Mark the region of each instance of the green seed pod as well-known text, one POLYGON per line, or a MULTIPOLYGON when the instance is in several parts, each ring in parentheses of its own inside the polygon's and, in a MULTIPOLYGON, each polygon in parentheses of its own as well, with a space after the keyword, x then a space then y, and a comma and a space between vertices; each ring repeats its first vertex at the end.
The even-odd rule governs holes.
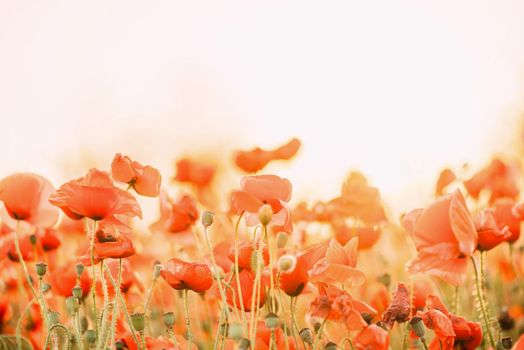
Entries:
POLYGON ((79 300, 81 300, 83 295, 83 291, 81 287, 80 286, 76 286, 72 288, 72 296, 79 300))
POLYGON ((30 242, 33 246, 36 245, 37 241, 37 236, 35 234, 31 234, 29 237, 30 242))
POLYGON ((96 337, 96 332, 94 330, 88 329, 86 333, 86 339, 88 343, 92 346, 95 344, 97 336, 96 337))
POLYGON ((202 213, 202 217, 201 221, 203 226, 207 228, 208 227, 212 225, 214 221, 214 214, 210 211, 205 211, 202 213))
POLYGON ((51 291, 51 287, 50 284, 46 283, 43 283, 42 286, 42 293, 45 293, 49 291, 50 289, 51 291))
POLYGON ((164 324, 167 328, 171 329, 174 326, 175 322, 175 314, 172 312, 167 312, 163 314, 163 318, 164 324))
POLYGON ((271 206, 267 204, 263 204, 265 205, 261 206, 258 212, 258 216, 260 223, 264 226, 268 226, 271 221, 273 213, 271 206))
POLYGON ((241 325, 237 323, 234 323, 230 325, 228 332, 228 337, 234 339, 240 339, 242 336, 243 331, 241 325))
POLYGON ((423 338, 424 338, 425 334, 425 327, 423 323, 421 318, 417 316, 415 316, 410 320, 410 324, 414 332, 418 337, 423 338))
POLYGON ((153 272, 153 276, 156 280, 160 275, 160 271, 161 273, 162 268, 161 264, 158 264, 158 263, 154 265, 153 272))
POLYGON ((271 312, 267 314, 265 318, 265 324, 268 329, 274 329, 278 327, 280 322, 277 314, 271 312))
POLYGON ((54 325, 58 324, 60 321, 60 316, 59 312, 53 311, 54 310, 49 310, 48 313, 48 319, 51 326, 54 325))
POLYGON ((295 269, 297 262, 297 260, 295 256, 290 254, 285 254, 280 257, 277 262, 277 266, 279 271, 283 273, 291 273, 295 269))
POLYGON ((75 269, 78 277, 79 277, 83 274, 85 267, 82 263, 79 263, 75 265, 75 269))
POLYGON ((47 264, 43 263, 44 262, 40 262, 35 265, 37 275, 40 277, 42 277, 46 274, 47 270, 47 264))
POLYGON ((276 237, 277 247, 277 248, 281 249, 285 247, 286 246, 289 239, 289 235, 287 233, 283 232, 279 232, 276 237))
POLYGON ((133 328, 139 332, 141 332, 144 330, 145 326, 145 314, 143 313, 135 313, 131 315, 131 319, 133 327, 133 328))
POLYGON ((79 308, 78 300, 74 297, 72 296, 66 298, 66 308, 69 315, 74 315, 78 312, 79 308))
POLYGON ((250 343, 249 339, 245 338, 242 338, 239 342, 238 350, 248 350, 250 347, 250 343))
POLYGON ((329 342, 325 345, 324 349, 327 350, 337 350, 337 344, 333 342, 329 342))
POLYGON ((313 333, 310 328, 304 328, 299 331, 299 334, 302 340, 307 344, 311 346, 313 345, 313 333))

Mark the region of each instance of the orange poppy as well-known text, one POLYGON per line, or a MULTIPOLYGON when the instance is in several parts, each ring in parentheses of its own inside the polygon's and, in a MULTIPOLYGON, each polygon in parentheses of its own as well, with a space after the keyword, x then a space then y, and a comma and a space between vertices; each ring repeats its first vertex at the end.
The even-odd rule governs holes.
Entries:
POLYGON ((293 229, 289 208, 287 204, 291 197, 292 186, 289 180, 273 175, 259 175, 257 176, 246 176, 241 179, 241 190, 235 190, 232 194, 232 206, 238 214, 246 211, 246 224, 253 227, 259 223, 258 214, 259 209, 265 204, 270 204, 273 213, 271 224, 281 227, 284 232, 291 233, 293 229))
MULTIPOLYGON (((251 308, 252 300, 254 296, 254 290, 255 274, 245 269, 239 272, 240 290, 242 294, 243 307, 245 311, 252 311, 251 308)), ((238 286, 236 278, 232 278, 231 287, 226 290, 226 295, 227 303, 232 307, 236 306, 239 309, 241 309, 240 298, 238 291, 238 286)), ((265 288, 266 288, 265 284, 263 279, 261 279, 262 283, 260 290, 259 307, 261 307, 265 304, 266 296, 265 288)))
MULTIPOLYGON (((102 260, 109 259, 122 259, 134 255, 136 251, 134 244, 130 237, 125 233, 113 232, 104 232, 103 227, 95 233, 94 252, 94 263, 96 264, 102 260)), ((91 247, 89 247, 85 254, 80 259, 84 265, 91 266, 91 247)))
POLYGON ((506 241, 512 237, 511 233, 507 226, 500 230, 497 224, 492 209, 487 209, 479 212, 475 219, 475 224, 478 236, 478 249, 481 251, 487 251, 492 249, 501 243, 506 241))
POLYGON ((215 168, 212 166, 192 160, 187 158, 183 158, 176 162, 176 175, 174 179, 177 181, 191 183, 198 187, 204 187, 208 186, 211 182, 215 174, 215 168))
POLYGON ((0 199, 4 204, 8 214, 12 218, 16 220, 23 220, 35 226, 46 228, 53 226, 58 221, 58 210, 48 203, 48 197, 54 192, 54 188, 48 180, 41 176, 30 173, 16 173, 0 180, 0 199))
POLYGON ((132 161, 130 158, 119 153, 117 153, 114 158, 111 165, 111 173, 114 179, 119 182, 126 183, 134 189, 140 195, 151 197, 155 197, 159 195, 161 180, 160 172, 156 168, 149 166, 144 166, 136 161, 132 161))
POLYGON ((402 282, 398 283, 394 292, 393 293, 393 298, 392 302, 383 314, 382 319, 384 323, 387 327, 391 329, 395 322, 400 323, 406 322, 409 318, 411 313, 411 306, 410 293, 408 289, 402 282))
POLYGON ((203 292, 211 288, 213 281, 212 275, 208 265, 201 263, 189 263, 176 258, 170 258, 160 273, 164 280, 173 288, 179 290, 189 289, 199 293, 203 292))
POLYGON ((131 217, 138 216, 141 218, 142 212, 135 198, 129 193, 114 186, 109 174, 106 172, 95 169, 91 169, 86 176, 68 182, 61 186, 49 199, 52 204, 62 209, 65 214, 71 218, 77 220, 87 217, 93 220, 101 221, 122 226, 128 226, 127 220, 131 217))
POLYGON ((382 328, 378 326, 374 325, 369 325, 363 329, 355 336, 353 340, 353 344, 357 350, 387 350, 389 347, 390 340, 388 332, 382 328))
POLYGON ((486 190, 490 191, 490 203, 494 202, 496 199, 505 197, 514 198, 518 196, 519 192, 517 184, 519 174, 515 165, 507 163, 498 158, 494 158, 489 165, 479 171, 468 180, 464 181, 464 185, 471 196, 476 199, 479 197, 481 191, 486 190))
MULTIPOLYGON (((252 241, 242 240, 238 242, 238 265, 240 269, 245 269, 249 271, 253 271, 251 262, 253 255, 260 246, 262 244, 262 255, 263 265, 266 266, 269 262, 269 252, 265 244, 257 241, 256 247, 252 241)), ((235 251, 234 247, 230 247, 228 256, 229 260, 233 263, 235 262, 235 251)))
POLYGON ((358 242, 358 238, 352 238, 346 245, 342 246, 335 239, 331 239, 324 258, 320 259, 309 272, 310 277, 310 281, 314 283, 319 282, 330 284, 340 283, 355 286, 362 285, 365 281, 365 277, 364 273, 356 268, 357 260, 358 242))
POLYGON ((524 215, 523 207, 516 206, 516 202, 514 200, 507 198, 502 198, 496 200, 493 205, 493 214, 496 222, 499 228, 507 227, 511 233, 511 237, 506 240, 510 243, 513 243, 519 239, 520 235, 520 223, 524 215))
POLYGON ((165 192, 161 192, 160 197, 160 218, 150 226, 151 231, 156 231, 174 233, 180 233, 189 230, 194 223, 198 220, 199 215, 195 200, 190 195, 184 195, 176 202, 172 201, 165 192))
POLYGON ((442 170, 440 174, 436 184, 436 188, 435 192, 436 196, 439 196, 443 194, 444 189, 454 181, 456 180, 456 176, 454 172, 450 169, 447 168, 442 170))
POLYGON ((471 256, 476 249, 478 237, 472 217, 467 208, 464 198, 458 189, 452 194, 444 195, 435 200, 431 205, 424 209, 417 209, 405 215, 402 222, 415 244, 418 255, 409 262, 407 266, 408 271, 412 273, 426 273, 437 276, 454 285, 460 285, 466 277, 467 257, 471 256))
POLYGON ((248 173, 254 173, 262 169, 270 162, 276 160, 288 160, 295 156, 301 145, 301 143, 298 139, 294 138, 284 145, 272 151, 267 151, 258 147, 248 151, 238 151, 236 152, 234 161, 238 168, 248 173))

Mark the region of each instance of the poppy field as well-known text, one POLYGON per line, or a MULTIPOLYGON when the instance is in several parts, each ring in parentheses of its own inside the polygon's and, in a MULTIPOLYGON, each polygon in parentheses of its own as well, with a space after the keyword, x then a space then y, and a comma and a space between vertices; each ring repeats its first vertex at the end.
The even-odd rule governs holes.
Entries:
POLYGON ((359 171, 350 171, 334 199, 293 202, 293 182, 266 168, 267 164, 293 166, 295 156, 303 150, 301 140, 294 138, 273 149, 255 148, 233 152, 230 163, 222 166, 187 156, 174 161, 172 173, 162 174, 153 163, 118 153, 106 167, 86 169, 84 175, 59 184, 29 171, 2 175, 0 182, 0 349, 140 350, 183 349, 387 350, 426 349, 440 350, 524 349, 524 250, 520 238, 524 209, 521 193, 523 176, 520 161, 502 156, 487 158, 483 167, 444 168, 434 180, 434 198, 424 206, 395 215, 378 188, 359 171), (216 178, 225 167, 238 174, 239 182, 233 187, 217 186, 216 178), (143 215, 142 200, 153 201, 157 208, 154 217, 143 215))

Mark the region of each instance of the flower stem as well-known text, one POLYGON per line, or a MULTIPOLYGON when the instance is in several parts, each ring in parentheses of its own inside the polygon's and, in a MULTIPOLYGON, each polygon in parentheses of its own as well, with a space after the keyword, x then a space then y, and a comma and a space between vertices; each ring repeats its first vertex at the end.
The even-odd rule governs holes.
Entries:
POLYGON ((21 314, 20 317, 17 322, 16 329, 16 336, 17 348, 18 350, 22 350, 21 331, 22 323, 26 316, 29 312, 31 307, 35 303, 36 299, 33 298, 26 307, 21 314))
POLYGON ((239 235, 238 230, 241 218, 243 217, 244 212, 242 212, 237 221, 235 227, 235 231, 234 254, 234 258, 235 266, 234 264, 236 282, 237 286, 237 290, 239 298, 242 314, 242 322, 243 328, 242 326, 243 335, 247 328, 245 312, 241 287, 239 273, 239 249, 238 245, 239 241, 239 235))
POLYGON ((317 336, 314 343, 313 350, 316 350, 321 337, 322 337, 322 334, 325 323, 326 323, 327 319, 324 319, 322 322, 317 334, 317 336))
POLYGON ((489 320, 485 303, 484 296, 483 286, 481 284, 482 280, 477 267, 476 262, 472 255, 471 259, 475 275, 475 281, 478 300, 481 308, 482 316, 484 321, 490 344, 495 350, 496 346, 489 322, 489 320))
POLYGON ((185 317, 185 321, 187 329, 188 341, 188 350, 191 350, 192 344, 192 338, 191 325, 189 313, 188 304, 188 289, 184 289, 183 294, 183 300, 185 317))
MULTIPOLYGON (((94 255, 94 249, 96 230, 97 222, 93 220, 93 228, 91 233, 90 248, 91 252, 90 253, 91 266, 93 283, 92 282, 93 287, 91 293, 92 291, 93 311, 94 329, 96 336, 96 340, 98 343, 98 318, 96 302, 96 269, 94 255)), ((85 220, 86 231, 89 232, 89 222, 87 218, 85 220)))

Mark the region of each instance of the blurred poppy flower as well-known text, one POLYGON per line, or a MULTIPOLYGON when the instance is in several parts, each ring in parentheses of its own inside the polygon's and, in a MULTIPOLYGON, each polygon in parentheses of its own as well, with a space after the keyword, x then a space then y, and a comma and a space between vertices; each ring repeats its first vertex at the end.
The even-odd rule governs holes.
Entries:
MULTIPOLYGON (((103 227, 95 233, 94 252, 94 263, 96 264, 102 260, 109 259, 122 259, 134 255, 136 251, 134 244, 130 237, 126 233, 112 232, 104 232, 103 227)), ((89 247, 85 254, 80 259, 83 264, 87 266, 91 266, 91 247, 89 247)))
POLYGON ((513 198, 517 197, 519 193, 517 183, 519 175, 517 168, 513 164, 509 164, 497 158, 494 158, 489 165, 479 171, 469 179, 463 182, 469 194, 477 200, 482 190, 488 190, 490 193, 490 202, 493 203, 496 199, 506 197, 513 198))
POLYGON ((129 193, 114 186, 112 180, 107 172, 91 169, 85 177, 70 181, 61 186, 49 199, 52 204, 62 209, 65 214, 71 218, 77 220, 87 217, 93 220, 99 220, 117 225, 122 225, 127 226, 127 219, 131 217, 137 216, 141 217, 141 210, 135 198, 129 193))
POLYGON ((199 263, 189 263, 176 258, 171 258, 160 272, 164 280, 173 288, 179 290, 189 289, 199 293, 203 292, 211 288, 213 281, 211 272, 207 264, 199 263))
MULTIPOLYGON (((245 311, 251 311, 252 305, 252 301, 254 294, 254 290, 255 274, 245 269, 239 272, 240 290, 242 294, 243 307, 245 311)), ((240 297, 238 291, 239 290, 236 278, 232 278, 230 285, 231 287, 226 290, 227 303, 232 307, 236 306, 239 309, 241 309, 240 301, 240 297)), ((262 283, 260 290, 260 299, 259 307, 262 307, 265 303, 266 296, 264 279, 261 279, 262 283)))
POLYGON ((285 336, 284 331, 279 327, 272 329, 268 329, 264 321, 258 321, 257 326, 255 343, 253 350, 268 350, 276 348, 277 349, 283 349, 296 350, 295 343, 294 344, 293 338, 285 336), (275 339, 271 340, 272 336, 275 339), (271 341, 273 345, 271 347, 271 341))
POLYGON ((126 183, 134 189, 140 195, 151 197, 155 197, 159 195, 161 180, 161 176, 159 172, 156 168, 149 166, 144 166, 136 161, 132 161, 130 158, 119 153, 117 153, 114 158, 111 165, 111 173, 114 179, 119 182, 126 183))
MULTIPOLYGON (((0 260, 6 257, 12 261, 19 262, 19 256, 16 250, 15 245, 15 236, 12 231, 10 234, 0 237, 0 260)), ((30 238, 31 235, 27 233, 21 233, 19 239, 19 245, 23 260, 27 262, 35 260, 37 251, 35 246, 31 243, 30 238)))
POLYGON ((355 286, 362 285, 365 281, 365 277, 364 273, 356 268, 358 247, 358 238, 352 238, 346 245, 342 246, 336 240, 331 239, 324 258, 318 261, 309 272, 310 277, 310 281, 314 283, 319 282, 330 284, 340 283, 355 286))
POLYGON ((182 158, 176 162, 176 175, 174 179, 179 182, 191 183, 198 187, 203 187, 208 186, 211 182, 214 176, 215 172, 215 167, 186 158, 182 158))
POLYGON ((237 151, 234 160, 237 167, 248 173, 255 173, 265 167, 270 162, 276 160, 289 160, 297 153, 302 143, 298 139, 294 138, 284 145, 272 151, 267 151, 257 147, 248 151, 237 151))
POLYGON ((507 226, 500 230, 497 224, 492 209, 486 209, 478 213, 475 219, 475 224, 478 236, 478 249, 481 251, 487 251, 492 249, 501 243, 506 241, 511 238, 511 233, 507 227, 507 226))
POLYGON ((184 195, 176 202, 172 201, 165 192, 161 192, 160 197, 160 218, 150 226, 151 231, 156 231, 174 233, 179 233, 187 231, 198 219, 199 215, 195 200, 190 195, 184 195))
MULTIPOLYGON (((77 284, 77 273, 75 268, 75 264, 72 260, 71 262, 53 268, 48 272, 49 280, 53 292, 62 296, 67 297, 72 295, 72 290, 77 284)), ((89 293, 92 284, 92 280, 87 271, 83 271, 82 275, 80 276, 79 285, 82 289, 82 296, 85 297, 89 293)))
POLYGON ((493 205, 493 213, 495 220, 497 224, 500 229, 507 227, 511 233, 511 237, 506 240, 510 243, 514 243, 520 236, 520 223, 523 218, 524 220, 524 212, 520 211, 514 200, 507 198, 502 198, 496 200, 493 205))
POLYGON ((385 350, 389 349, 389 343, 390 341, 388 332, 382 328, 375 325, 369 325, 363 329, 354 337, 353 342, 354 347, 358 350, 385 350))
POLYGON ((10 303, 10 299, 5 295, 1 296, 0 297, 0 331, 4 333, 4 326, 6 325, 7 321, 9 321, 13 315, 13 311, 10 303))
POLYGON ((524 350, 524 334, 521 334, 518 339, 514 345, 513 344, 512 350, 524 350))
POLYGON ((291 192, 292 188, 289 180, 281 178, 275 175, 259 175, 257 176, 249 176, 241 178, 241 190, 235 190, 232 194, 232 206, 237 213, 247 212, 246 223, 249 226, 254 226, 259 223, 258 214, 259 209, 265 204, 270 204, 273 213, 271 224, 281 227, 284 232, 291 233, 293 228, 289 210, 287 203, 291 197, 291 192))
POLYGON ((334 234, 336 239, 340 244, 345 245, 348 241, 354 237, 358 237, 358 251, 366 250, 372 248, 379 239, 380 238, 381 230, 380 226, 350 226, 345 223, 339 224, 332 223, 332 226, 334 230, 334 234))
POLYGON ((309 311, 312 316, 316 316, 325 319, 344 323, 348 331, 360 330, 368 325, 364 318, 371 319, 376 315, 377 311, 370 306, 363 302, 353 298, 346 292, 339 289, 331 285, 321 283, 317 284, 319 292, 318 296, 311 302, 309 311))
POLYGON ((443 169, 439 175, 436 185, 436 188, 435 193, 437 197, 442 195, 444 191, 444 189, 454 181, 456 180, 456 175, 451 169, 447 168, 443 169))
POLYGON ((410 294, 408 289, 402 282, 398 283, 394 292, 393 293, 393 298, 392 302, 384 313, 382 319, 385 325, 390 329, 392 328, 395 322, 401 323, 405 322, 409 319, 411 312, 411 305, 410 294))
POLYGON ((413 313, 416 313, 416 311, 424 309, 426 305, 427 299, 430 294, 434 293, 434 289, 432 286, 432 282, 422 276, 418 277, 420 278, 415 278, 413 282, 413 297, 412 301, 413 305, 413 313))
POLYGON ((41 246, 44 251, 51 251, 57 249, 61 244, 61 242, 57 235, 57 231, 53 229, 47 228, 45 229, 38 229, 36 232, 37 244, 41 246))
POLYGON ((408 271, 412 273, 426 273, 437 276, 454 285, 460 285, 466 277, 467 257, 471 256, 476 249, 478 237, 473 220, 466 206, 465 199, 457 189, 453 194, 444 195, 435 200, 431 205, 424 209, 417 209, 405 215, 402 223, 414 242, 419 255, 409 262, 407 266, 408 271))
POLYGON ((41 176, 30 173, 16 173, 0 180, 0 199, 4 204, 7 211, 10 217, 17 220, 23 220, 35 226, 45 228, 53 226, 58 221, 58 210, 48 203, 48 197, 54 192, 54 188, 48 180, 41 176))
POLYGON ((322 243, 309 248, 302 252, 301 252, 296 255, 296 266, 290 271, 281 272, 279 276, 279 283, 280 287, 288 296, 295 297, 301 294, 308 283, 310 278, 308 272, 316 262, 325 256, 327 248, 326 244, 322 243))
MULTIPOLYGON (((269 253, 267 247, 264 243, 258 242, 255 247, 253 241, 244 240, 238 241, 238 264, 240 269, 245 269, 249 271, 253 271, 251 263, 253 254, 260 248, 260 244, 262 244, 262 257, 263 265, 266 266, 269 262, 269 253)), ((230 247, 228 256, 229 260, 233 263, 235 262, 235 251, 234 247, 230 247)))

